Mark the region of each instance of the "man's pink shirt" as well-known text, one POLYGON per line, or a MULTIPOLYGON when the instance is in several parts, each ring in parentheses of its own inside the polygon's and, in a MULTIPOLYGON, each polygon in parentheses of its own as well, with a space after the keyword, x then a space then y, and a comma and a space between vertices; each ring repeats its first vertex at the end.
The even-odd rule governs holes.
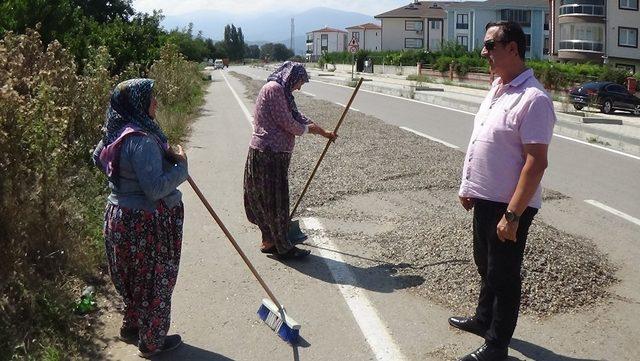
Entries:
MULTIPOLYGON (((525 160, 523 144, 550 144, 556 119, 552 101, 542 85, 536 80, 531 69, 527 69, 508 84, 503 85, 500 78, 496 79, 474 119, 474 128, 465 158, 459 195, 463 197, 479 198, 504 203, 509 203, 518 182, 525 160)), ((542 201, 540 184, 528 206, 540 209, 542 201)))

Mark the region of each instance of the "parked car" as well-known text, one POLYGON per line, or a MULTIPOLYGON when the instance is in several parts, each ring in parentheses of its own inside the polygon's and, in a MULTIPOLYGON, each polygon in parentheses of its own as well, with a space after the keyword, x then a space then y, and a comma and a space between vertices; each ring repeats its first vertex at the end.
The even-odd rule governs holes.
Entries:
POLYGON ((616 110, 628 111, 639 116, 640 112, 640 99, 629 92, 624 86, 610 82, 589 82, 581 85, 570 90, 569 94, 571 102, 576 110, 580 110, 584 107, 589 106, 594 106, 599 108, 604 113, 609 114, 616 110))
POLYGON ((214 70, 217 69, 223 69, 224 67, 224 63, 222 59, 216 59, 214 62, 214 70))

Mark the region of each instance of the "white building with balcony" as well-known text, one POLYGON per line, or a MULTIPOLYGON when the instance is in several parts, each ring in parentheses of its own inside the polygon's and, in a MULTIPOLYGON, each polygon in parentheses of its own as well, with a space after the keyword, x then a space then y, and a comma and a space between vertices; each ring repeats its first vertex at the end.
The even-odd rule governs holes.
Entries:
POLYGON ((325 53, 346 51, 347 41, 347 31, 327 27, 306 33, 307 37, 306 42, 307 49, 306 54, 307 59, 311 61, 316 61, 325 53))
POLYGON ((353 38, 359 44, 359 49, 363 50, 376 51, 381 51, 381 43, 382 27, 376 24, 369 23, 359 25, 346 28, 348 32, 348 37, 350 43, 353 38))
POLYGON ((445 39, 447 22, 446 13, 443 6, 448 3, 420 1, 415 0, 408 5, 374 16, 381 21, 381 50, 397 50, 422 49, 435 51, 441 49, 442 44, 445 39))
POLYGON ((638 29, 640 25, 640 19, 639 0, 550 0, 551 18, 551 35, 553 54, 554 58, 561 61, 569 61, 607 63, 619 68, 624 68, 634 72, 640 71, 640 51, 638 45, 638 29))

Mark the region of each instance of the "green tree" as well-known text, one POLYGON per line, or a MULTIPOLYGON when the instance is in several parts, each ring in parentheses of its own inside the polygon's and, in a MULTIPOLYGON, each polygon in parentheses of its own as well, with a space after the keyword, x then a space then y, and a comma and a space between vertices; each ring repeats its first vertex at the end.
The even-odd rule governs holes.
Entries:
POLYGON ((224 39, 225 49, 227 54, 230 59, 235 60, 241 60, 244 56, 244 52, 245 46, 243 33, 241 28, 236 28, 234 24, 229 24, 225 26, 224 33, 224 39))
POLYGON ((260 47, 257 45, 250 45, 245 47, 245 57, 253 59, 259 59, 260 57, 260 47))
POLYGON ((273 52, 273 59, 279 61, 283 61, 289 59, 294 56, 294 55, 293 51, 288 48, 283 44, 279 43, 275 44, 274 43, 273 52))

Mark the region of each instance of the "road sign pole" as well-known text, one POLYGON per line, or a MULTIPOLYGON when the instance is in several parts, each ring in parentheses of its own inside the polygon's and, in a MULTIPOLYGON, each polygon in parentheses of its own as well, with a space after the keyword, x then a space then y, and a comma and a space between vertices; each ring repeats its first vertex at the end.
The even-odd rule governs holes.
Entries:
POLYGON ((355 53, 352 53, 352 72, 351 76, 352 74, 351 80, 354 80, 354 74, 355 58, 355 53))

